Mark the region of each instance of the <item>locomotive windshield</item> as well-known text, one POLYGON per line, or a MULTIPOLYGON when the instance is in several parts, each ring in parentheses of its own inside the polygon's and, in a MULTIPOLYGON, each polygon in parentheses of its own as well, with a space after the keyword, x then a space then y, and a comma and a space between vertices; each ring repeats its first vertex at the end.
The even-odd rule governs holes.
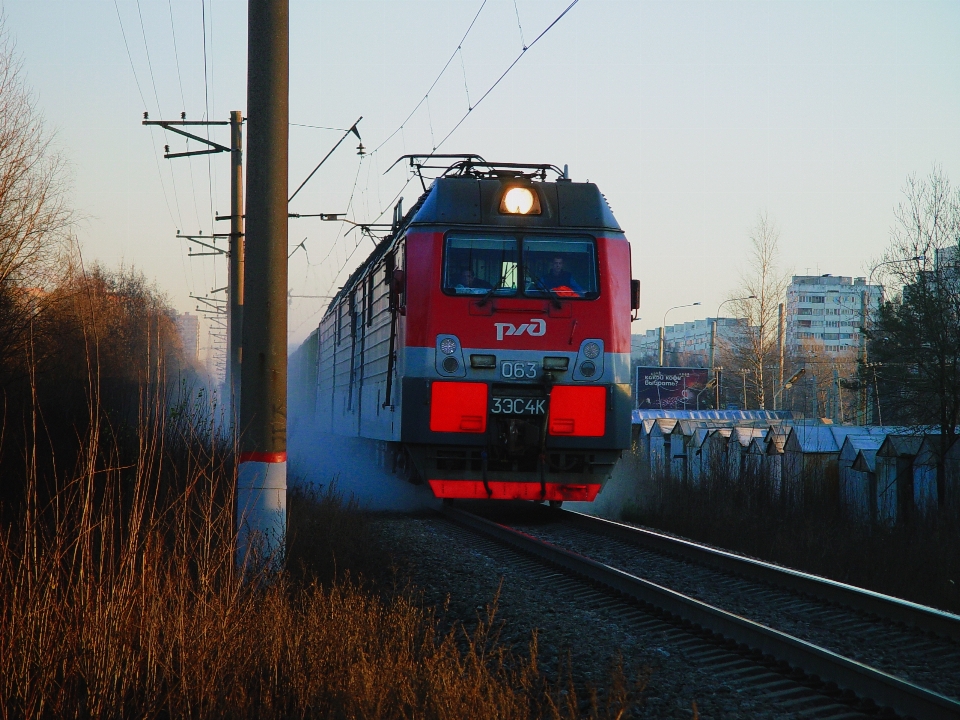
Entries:
POLYGON ((578 298, 593 299, 598 296, 596 265, 593 242, 585 240, 538 239, 524 239, 523 244, 524 291, 527 296, 539 297, 554 296, 562 298, 578 298))
POLYGON ((443 289, 449 293, 459 295, 478 295, 515 296, 518 291, 518 278, 523 277, 523 294, 529 297, 548 297, 593 299, 599 296, 594 242, 586 239, 526 238, 519 242, 513 237, 484 237, 448 236, 446 243, 443 289), (520 267, 518 248, 522 243, 522 271, 520 267))
POLYGON ((447 241, 444 280, 444 290, 459 295, 485 295, 491 292, 498 296, 511 296, 516 294, 517 286, 518 246, 515 238, 506 238, 448 237, 447 241))

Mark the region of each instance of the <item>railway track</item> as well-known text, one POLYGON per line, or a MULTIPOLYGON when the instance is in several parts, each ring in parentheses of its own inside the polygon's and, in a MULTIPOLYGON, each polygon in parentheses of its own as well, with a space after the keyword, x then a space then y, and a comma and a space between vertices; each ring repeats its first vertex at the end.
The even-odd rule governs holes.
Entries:
POLYGON ((707 645, 701 654, 706 662, 720 663, 719 669, 770 687, 772 697, 793 696, 790 684, 804 689, 820 718, 881 714, 919 718, 960 718, 960 617, 911 603, 645 530, 566 511, 525 506, 521 514, 505 520, 501 509, 493 519, 450 506, 443 508, 447 518, 593 584, 600 585, 641 607, 653 620, 669 622, 707 645))

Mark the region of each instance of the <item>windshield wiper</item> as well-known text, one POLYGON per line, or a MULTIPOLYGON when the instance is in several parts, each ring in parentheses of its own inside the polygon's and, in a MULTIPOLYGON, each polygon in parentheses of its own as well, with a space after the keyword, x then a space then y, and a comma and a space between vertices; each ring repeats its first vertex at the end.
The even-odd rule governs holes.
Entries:
POLYGON ((540 278, 535 278, 527 274, 527 277, 535 283, 541 290, 549 295, 557 309, 561 309, 562 305, 559 295, 552 289, 547 287, 540 278))
POLYGON ((506 274, 505 273, 501 275, 496 286, 492 286, 477 303, 477 307, 483 307, 497 288, 498 290, 502 285, 506 278, 506 274))

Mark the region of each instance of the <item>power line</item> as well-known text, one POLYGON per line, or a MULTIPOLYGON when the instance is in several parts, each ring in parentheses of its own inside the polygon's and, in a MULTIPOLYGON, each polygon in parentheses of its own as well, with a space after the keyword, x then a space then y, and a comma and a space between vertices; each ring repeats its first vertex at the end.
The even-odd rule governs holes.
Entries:
MULTIPOLYGON (((580 0, 573 0, 529 45, 525 45, 518 55, 490 87, 484 92, 475 105, 470 106, 468 94, 468 110, 439 143, 435 145, 433 151, 440 149, 472 112, 495 89, 520 61, 524 55, 546 35, 580 0)), ((390 139, 403 130, 404 126, 420 106, 427 102, 429 116, 429 95, 454 58, 461 50, 462 44, 471 30, 486 3, 484 1, 460 42, 428 90, 400 126, 373 150, 369 156, 375 155, 390 139)), ((373 222, 381 219, 388 209, 394 205, 413 179, 411 175, 394 197, 379 213, 373 222)), ((336 273, 326 293, 328 293, 355 253, 360 244, 359 240, 336 273)), ((324 261, 332 254, 341 237, 339 233, 333 245, 325 257, 324 261)), ((430 123, 431 137, 433 137, 432 116, 430 114, 430 123)), ((352 191, 350 205, 352 205, 353 193, 352 191)), ((355 191, 357 180, 353 183, 355 191)))
POLYGON ((552 29, 580 0, 573 0, 570 4, 532 41, 529 46, 525 46, 520 53, 501 75, 480 98, 477 102, 461 119, 440 142, 435 149, 439 149, 446 141, 461 125, 475 108, 490 94, 518 63, 526 53, 530 49, 552 29))
POLYGON ((326 130, 338 131, 345 132, 349 131, 349 128, 343 128, 320 126, 306 124, 294 123, 289 123, 290 126, 302 127, 307 128, 326 130))
POLYGON ((148 65, 158 110, 158 113, 162 115, 161 103, 160 104, 151 61, 148 44, 145 34, 145 27, 143 21, 142 13, 139 0, 136 3, 138 12, 148 65))
POLYGON ((168 4, 171 30, 177 70, 178 82, 181 96, 182 108, 184 110, 186 109, 185 98, 183 89, 181 71, 180 67, 178 51, 172 7, 172 0, 168 0, 168 4))
POLYGON ((521 40, 522 47, 525 52, 527 48, 524 37, 517 4, 517 0, 514 0, 514 4, 521 40))
MULTIPOLYGON (((527 51, 532 49, 580 0, 573 0, 528 46, 527 45, 490 87, 486 90, 477 102, 461 118, 455 125, 434 148, 434 152, 442 147, 445 143, 467 118, 502 81, 521 60, 527 51)), ((412 177, 407 179, 403 187, 388 205, 381 210, 374 222, 382 217, 396 201, 412 180, 412 177)), ((382 147, 386 141, 377 148, 382 147)))
MULTIPOLYGON (((185 96, 182 83, 182 75, 180 67, 178 49, 172 7, 172 0, 168 0, 168 6, 172 39, 179 87, 181 96, 181 108, 183 112, 186 109, 185 96)), ((197 203, 195 180, 192 167, 192 163, 189 164, 191 186, 195 215, 198 226, 200 225, 199 210, 197 203)), ((187 147, 189 151, 189 141, 187 141, 187 147)))
POLYGON ((405 125, 427 99, 429 95, 445 72, 454 58, 474 26, 476 21, 486 4, 487 0, 483 0, 480 7, 457 46, 427 91, 417 104, 400 125, 397 129, 396 129, 369 154, 374 154, 402 130, 405 125))
MULTIPOLYGON (((125 48, 141 101, 144 109, 148 108, 135 67, 123 24, 117 1, 113 0, 125 48)), ((151 130, 151 138, 158 175, 165 203, 171 222, 176 224, 176 219, 174 218, 160 168, 155 138, 151 130)), ((178 217, 180 217, 180 210, 178 205, 178 217)))
MULTIPOLYGON (((206 18, 206 0, 201 0, 202 20, 203 46, 204 75, 205 97, 205 120, 210 120, 209 85, 208 74, 207 41, 206 18)), ((211 219, 214 215, 213 204, 212 171, 211 159, 208 155, 207 159, 208 169, 208 182, 209 212, 211 219)), ((207 126, 206 133, 209 141, 209 126, 207 126)))

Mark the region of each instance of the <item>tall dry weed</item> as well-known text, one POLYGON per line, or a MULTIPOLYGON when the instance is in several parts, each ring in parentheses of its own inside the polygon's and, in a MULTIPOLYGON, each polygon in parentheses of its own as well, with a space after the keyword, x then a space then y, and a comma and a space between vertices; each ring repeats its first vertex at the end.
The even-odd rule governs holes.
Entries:
MULTIPOLYGON (((169 407, 158 394, 145 393, 134 463, 115 462, 127 452, 116 447, 95 413, 74 473, 48 501, 38 491, 38 477, 30 475, 22 511, 0 532, 0 716, 5 718, 170 717, 496 718, 581 717, 577 695, 546 681, 538 671, 535 639, 528 656, 515 657, 498 642, 494 607, 469 636, 460 625, 441 633, 436 618, 404 594, 376 595, 347 580, 322 583, 306 574, 287 573, 245 581, 234 567, 232 448, 217 433, 203 396, 169 407)), ((336 526, 337 495, 303 497, 297 544, 329 542, 322 518, 336 526)), ((620 717, 630 698, 612 693, 605 708, 593 697, 591 717, 620 717)))

